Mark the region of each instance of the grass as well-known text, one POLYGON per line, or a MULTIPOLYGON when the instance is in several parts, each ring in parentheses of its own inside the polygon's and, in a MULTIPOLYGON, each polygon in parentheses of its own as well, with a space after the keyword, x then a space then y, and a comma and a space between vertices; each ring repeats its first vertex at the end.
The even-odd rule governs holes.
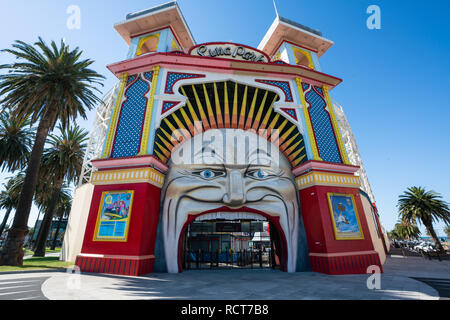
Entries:
POLYGON ((72 267, 74 264, 73 262, 69 262, 59 261, 58 257, 38 257, 34 258, 26 259, 23 262, 23 266, 19 267, 13 266, 0 266, 0 272, 22 271, 35 270, 48 270, 64 268, 72 267))
MULTIPOLYGON (((46 253, 56 253, 61 252, 61 248, 55 248, 55 250, 51 250, 48 246, 46 249, 46 253)), ((24 248, 25 256, 29 255, 33 255, 34 253, 34 251, 27 249, 24 248)))
MULTIPOLYGON (((0 272, 22 271, 35 270, 48 270, 55 269, 72 267, 75 263, 69 262, 59 261, 59 257, 31 257, 33 258, 24 259, 23 266, 19 267, 13 266, 0 266, 0 272)), ((48 246, 46 249, 46 253, 56 253, 61 252, 61 248, 56 248, 55 250, 51 250, 48 246)), ((34 254, 34 252, 28 249, 25 249, 25 256, 34 254)))

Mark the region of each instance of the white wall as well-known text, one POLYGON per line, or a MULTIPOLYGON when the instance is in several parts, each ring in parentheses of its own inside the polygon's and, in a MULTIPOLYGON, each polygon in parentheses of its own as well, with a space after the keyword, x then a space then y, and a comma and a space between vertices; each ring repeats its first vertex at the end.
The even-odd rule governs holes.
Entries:
POLYGON ((386 260, 386 254, 384 249, 383 242, 384 234, 381 233, 379 238, 378 235, 376 226, 372 212, 372 207, 369 201, 365 196, 361 195, 360 197, 363 205, 364 211, 365 216, 367 221, 375 251, 377 251, 379 255, 381 263, 383 265, 386 260))
POLYGON ((94 188, 94 184, 85 184, 75 190, 72 207, 69 218, 67 227, 64 238, 62 249, 61 260, 71 262, 75 262, 76 256, 81 252, 84 236, 86 226, 90 208, 94 188))

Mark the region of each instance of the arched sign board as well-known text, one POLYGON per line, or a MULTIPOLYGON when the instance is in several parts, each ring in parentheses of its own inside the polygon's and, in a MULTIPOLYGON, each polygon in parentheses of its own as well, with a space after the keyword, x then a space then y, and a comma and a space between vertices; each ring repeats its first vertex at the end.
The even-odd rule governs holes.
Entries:
POLYGON ((227 42, 216 42, 212 43, 207 43, 198 45, 192 48, 189 53, 191 55, 206 57, 224 58, 255 62, 261 62, 268 63, 270 60, 268 56, 263 52, 253 48, 244 45, 231 43, 227 42))

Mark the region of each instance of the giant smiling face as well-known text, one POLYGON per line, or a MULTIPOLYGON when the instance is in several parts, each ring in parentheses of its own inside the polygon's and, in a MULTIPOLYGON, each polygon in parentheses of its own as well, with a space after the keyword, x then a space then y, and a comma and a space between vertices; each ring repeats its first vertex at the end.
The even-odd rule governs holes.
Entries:
POLYGON ((243 212, 262 213, 279 226, 287 251, 286 270, 295 273, 297 249, 299 209, 298 195, 289 162, 276 146, 252 132, 235 129, 215 129, 208 131, 202 135, 198 135, 180 145, 173 153, 163 192, 162 221, 162 231, 167 271, 176 274, 180 269, 178 256, 180 239, 187 222, 208 212, 228 211, 230 215, 234 212, 243 212))

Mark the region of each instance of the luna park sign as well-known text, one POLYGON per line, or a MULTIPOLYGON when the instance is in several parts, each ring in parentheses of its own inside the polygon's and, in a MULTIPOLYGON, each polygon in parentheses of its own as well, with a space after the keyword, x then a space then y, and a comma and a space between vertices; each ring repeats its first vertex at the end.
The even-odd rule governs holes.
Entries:
POLYGON ((193 55, 205 57, 224 58, 241 60, 255 62, 269 62, 269 57, 260 51, 243 45, 230 43, 205 43, 207 44, 202 44, 195 47, 190 50, 190 54, 193 55))

